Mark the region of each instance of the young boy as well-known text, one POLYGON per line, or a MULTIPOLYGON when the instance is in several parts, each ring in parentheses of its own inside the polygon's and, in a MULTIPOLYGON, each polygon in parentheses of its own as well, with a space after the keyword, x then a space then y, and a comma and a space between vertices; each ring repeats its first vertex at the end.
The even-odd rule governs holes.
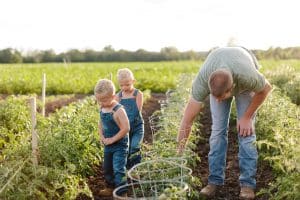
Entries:
MULTIPOLYGON (((100 106, 100 113, 99 132, 101 141, 104 145, 104 160, 103 164, 104 176, 107 183, 109 187, 104 189, 100 191, 100 196, 112 196, 113 188, 118 187, 127 183, 126 172, 126 166, 128 151, 128 134, 130 127, 128 118, 126 112, 122 106, 115 99, 115 88, 113 82, 109 80, 105 79, 100 79, 96 85, 94 89, 94 93, 97 101, 100 106)), ((120 195, 126 195, 126 191, 119 191, 120 195)))
POLYGON ((117 73, 117 77, 121 90, 116 97, 119 103, 123 105, 125 109, 130 122, 129 143, 129 151, 127 163, 127 169, 131 168, 135 165, 141 162, 141 155, 140 150, 144 135, 144 123, 141 112, 142 112, 143 100, 143 93, 134 87, 135 80, 132 72, 127 68, 122 68, 124 69, 119 69, 117 73))

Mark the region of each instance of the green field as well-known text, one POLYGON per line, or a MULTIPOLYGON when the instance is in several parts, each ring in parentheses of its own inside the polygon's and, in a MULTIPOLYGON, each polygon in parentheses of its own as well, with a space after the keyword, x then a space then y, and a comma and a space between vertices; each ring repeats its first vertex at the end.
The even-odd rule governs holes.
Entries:
POLYGON ((136 87, 142 90, 149 89, 154 92, 163 92, 170 88, 174 88, 177 76, 182 73, 194 73, 199 69, 200 63, 198 62, 163 62, 143 63, 134 62, 130 63, 77 63, 65 65, 66 64, 4 64, 0 65, 0 72, 1 76, 0 83, 0 93, 5 94, 20 94, 41 93, 42 81, 43 73, 46 73, 47 79, 47 94, 91 94, 93 93, 93 88, 99 78, 110 78, 112 75, 112 79, 116 84, 116 74, 118 69, 126 67, 130 68, 133 72, 137 81, 136 87))
MULTIPOLYGON (((135 86, 142 90, 149 90, 152 92, 164 92, 171 88, 175 88, 178 76, 183 73, 196 74, 202 63, 194 61, 183 61, 179 62, 142 62, 120 63, 85 63, 63 64, 54 63, 50 64, 0 64, 0 71, 1 76, 0 81, 0 94, 41 94, 42 82, 44 72, 47 78, 46 95, 71 94, 93 94, 93 88, 99 78, 111 78, 115 83, 118 91, 118 85, 116 81, 116 74, 118 69, 126 67, 130 68, 133 72, 137 81, 135 86)), ((292 100, 292 101, 298 105, 300 104, 300 60, 260 60, 261 67, 260 71, 269 79, 271 83, 282 89, 292 100)))

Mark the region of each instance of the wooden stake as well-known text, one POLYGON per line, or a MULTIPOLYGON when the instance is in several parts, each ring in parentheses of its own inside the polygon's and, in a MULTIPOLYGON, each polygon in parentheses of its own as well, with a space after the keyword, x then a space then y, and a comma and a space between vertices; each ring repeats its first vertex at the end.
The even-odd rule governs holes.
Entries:
POLYGON ((38 136, 36 130, 36 97, 32 97, 30 100, 31 111, 32 129, 32 161, 35 166, 39 165, 38 164, 38 136))

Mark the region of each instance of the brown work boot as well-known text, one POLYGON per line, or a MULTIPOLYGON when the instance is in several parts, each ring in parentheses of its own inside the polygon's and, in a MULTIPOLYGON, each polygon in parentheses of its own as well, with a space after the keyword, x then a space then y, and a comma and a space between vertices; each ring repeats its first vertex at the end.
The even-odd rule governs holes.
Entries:
POLYGON ((241 189, 239 197, 240 199, 249 200, 253 200, 255 198, 255 194, 253 189, 249 187, 241 187, 241 189))
POLYGON ((108 197, 113 195, 113 190, 115 189, 111 188, 107 187, 109 188, 105 188, 99 191, 99 195, 104 197, 108 197))
POLYGON ((210 197, 208 198, 215 196, 217 187, 217 185, 212 184, 208 184, 207 186, 203 188, 200 192, 200 194, 206 197, 210 197))

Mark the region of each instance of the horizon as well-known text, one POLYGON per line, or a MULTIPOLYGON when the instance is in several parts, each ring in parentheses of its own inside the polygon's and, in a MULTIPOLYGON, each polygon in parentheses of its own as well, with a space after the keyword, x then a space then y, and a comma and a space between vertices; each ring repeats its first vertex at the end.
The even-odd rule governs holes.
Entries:
MULTIPOLYGON (((82 49, 78 49, 74 48, 65 50, 67 51, 57 52, 53 49, 34 49, 25 51, 17 49, 11 48, 12 47, 8 47, 6 48, 0 49, 0 51, 10 48, 19 51, 22 55, 23 56, 28 56, 25 54, 28 54, 36 52, 50 51, 54 51, 54 52, 56 55, 66 53, 69 51, 73 50, 77 50, 81 52, 84 52, 90 50, 97 52, 99 52, 103 51, 103 49, 99 50, 91 49, 92 48, 82 49)), ((116 52, 123 50, 126 51, 131 52, 135 52, 139 50, 144 50, 147 52, 152 53, 150 52, 158 53, 162 50, 156 51, 149 51, 146 49, 141 48, 134 50, 128 50, 123 48, 121 49, 116 49, 112 46, 111 45, 107 45, 107 46, 111 46, 114 50, 116 52)), ((270 46, 269 48, 265 49, 248 49, 252 51, 254 50, 257 51, 266 51, 271 48, 275 49, 276 48, 286 49, 287 48, 300 48, 300 46, 292 46, 281 48, 283 47, 275 46, 270 46)), ((183 53, 181 52, 193 51, 197 53, 203 52, 207 52, 216 47, 213 47, 209 49, 205 50, 198 50, 200 51, 191 50, 193 49, 181 51, 175 47, 173 48, 175 48, 179 51, 177 52, 183 53)), ((165 48, 167 47, 163 47, 160 49, 165 48)), ((218 45, 217 49, 219 47, 218 45)))
POLYGON ((0 49, 12 48, 22 52, 52 50, 56 53, 62 53, 72 49, 84 50, 89 49, 100 51, 105 47, 111 45, 116 51, 120 50, 135 51, 142 49, 151 52, 158 52, 165 47, 176 47, 180 52, 192 50, 197 52, 206 51, 217 46, 221 47, 231 43, 251 49, 266 50, 272 47, 288 48, 300 46, 300 28, 296 25, 300 17, 297 0, 258 1, 260 0, 247 1, 229 0, 225 2, 218 0, 205 1, 191 0, 131 0, 127 1, 115 0, 106 1, 102 0, 82 0, 70 1, 46 0, 42 1, 34 0, 23 1, 19 0, 2 1, 0 16, 0 23, 2 24, 0 49))

